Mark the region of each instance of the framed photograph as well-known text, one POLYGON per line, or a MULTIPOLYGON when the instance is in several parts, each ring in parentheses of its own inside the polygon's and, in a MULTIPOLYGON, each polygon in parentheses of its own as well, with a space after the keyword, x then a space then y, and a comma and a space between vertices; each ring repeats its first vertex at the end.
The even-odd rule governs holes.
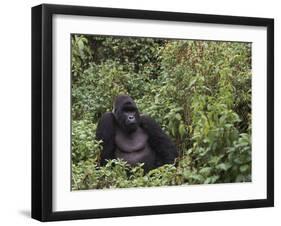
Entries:
POLYGON ((274 19, 260 18, 121 9, 43 4, 32 8, 32 217, 41 221, 47 221, 157 214, 264 207, 274 206, 274 19))

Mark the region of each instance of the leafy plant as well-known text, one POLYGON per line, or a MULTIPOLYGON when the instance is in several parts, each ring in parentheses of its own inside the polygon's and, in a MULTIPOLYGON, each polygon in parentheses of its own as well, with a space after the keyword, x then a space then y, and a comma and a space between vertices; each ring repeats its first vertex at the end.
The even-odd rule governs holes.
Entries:
POLYGON ((245 182, 251 181, 251 43, 246 43, 207 41, 179 40, 170 40, 146 38, 112 37, 81 35, 72 35, 72 190, 91 189, 162 186, 170 185, 245 182), (99 159, 101 148, 101 143, 95 140, 96 125, 102 114, 107 111, 111 111, 114 97, 121 93, 126 93, 132 96, 135 100, 142 113, 147 114, 154 118, 174 141, 180 152, 180 156, 177 160, 175 165, 164 165, 145 174, 140 164, 134 167, 119 159, 110 160, 103 168, 99 164, 99 159))

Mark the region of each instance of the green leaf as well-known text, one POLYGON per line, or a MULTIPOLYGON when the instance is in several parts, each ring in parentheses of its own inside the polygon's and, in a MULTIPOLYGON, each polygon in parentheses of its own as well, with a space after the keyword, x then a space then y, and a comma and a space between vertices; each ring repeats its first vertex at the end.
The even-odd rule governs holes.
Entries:
POLYGON ((240 167, 240 172, 244 173, 245 172, 249 169, 249 165, 243 165, 241 166, 240 167))
POLYGON ((192 79, 189 84, 188 88, 190 88, 194 85, 197 80, 196 76, 195 78, 192 79))
POLYGON ((84 48, 84 43, 82 39, 81 38, 78 42, 78 44, 79 50, 83 50, 84 48))
POLYGON ((199 173, 205 176, 208 176, 211 172, 212 168, 210 167, 205 167, 201 169, 200 169, 199 173))
POLYGON ((176 113, 175 117, 177 120, 181 120, 182 117, 181 116, 179 113, 176 113))
POLYGON ((228 163, 221 163, 215 167, 218 169, 220 169, 224 171, 226 171, 232 166, 228 163))
POLYGON ((182 138, 185 133, 185 129, 184 124, 180 124, 179 127, 179 133, 182 138))

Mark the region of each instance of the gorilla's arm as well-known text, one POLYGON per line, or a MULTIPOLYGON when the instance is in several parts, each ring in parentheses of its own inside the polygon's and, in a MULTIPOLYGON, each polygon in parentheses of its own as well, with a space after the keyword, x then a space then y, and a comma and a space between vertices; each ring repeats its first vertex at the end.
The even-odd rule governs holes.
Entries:
POLYGON ((168 137, 158 124, 151 118, 148 116, 141 116, 141 127, 145 130, 148 135, 148 142, 150 146, 156 153, 156 167, 160 166, 164 164, 168 163, 172 164, 177 156, 178 156, 178 151, 176 147, 169 137, 168 137))
POLYGON ((102 146, 103 146, 103 150, 101 152, 101 157, 100 161, 101 165, 105 165, 106 163, 105 159, 114 159, 115 143, 114 139, 115 135, 115 124, 114 117, 113 113, 109 112, 105 112, 102 116, 98 124, 96 134, 96 138, 97 140, 101 140, 103 141, 102 146))

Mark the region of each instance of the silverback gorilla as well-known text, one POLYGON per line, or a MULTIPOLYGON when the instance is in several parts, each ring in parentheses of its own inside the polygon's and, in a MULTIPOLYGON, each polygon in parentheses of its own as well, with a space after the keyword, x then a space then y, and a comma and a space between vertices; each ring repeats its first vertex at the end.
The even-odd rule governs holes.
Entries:
POLYGON ((105 165, 106 160, 118 158, 125 160, 129 164, 133 166, 137 163, 144 163, 144 169, 146 172, 165 164, 172 164, 178 155, 178 152, 176 147, 170 139, 153 119, 144 115, 140 115, 137 107, 134 101, 130 96, 124 95, 119 95, 115 100, 113 111, 104 113, 98 124, 96 135, 96 140, 103 140, 103 149, 101 152, 101 165, 105 165))

